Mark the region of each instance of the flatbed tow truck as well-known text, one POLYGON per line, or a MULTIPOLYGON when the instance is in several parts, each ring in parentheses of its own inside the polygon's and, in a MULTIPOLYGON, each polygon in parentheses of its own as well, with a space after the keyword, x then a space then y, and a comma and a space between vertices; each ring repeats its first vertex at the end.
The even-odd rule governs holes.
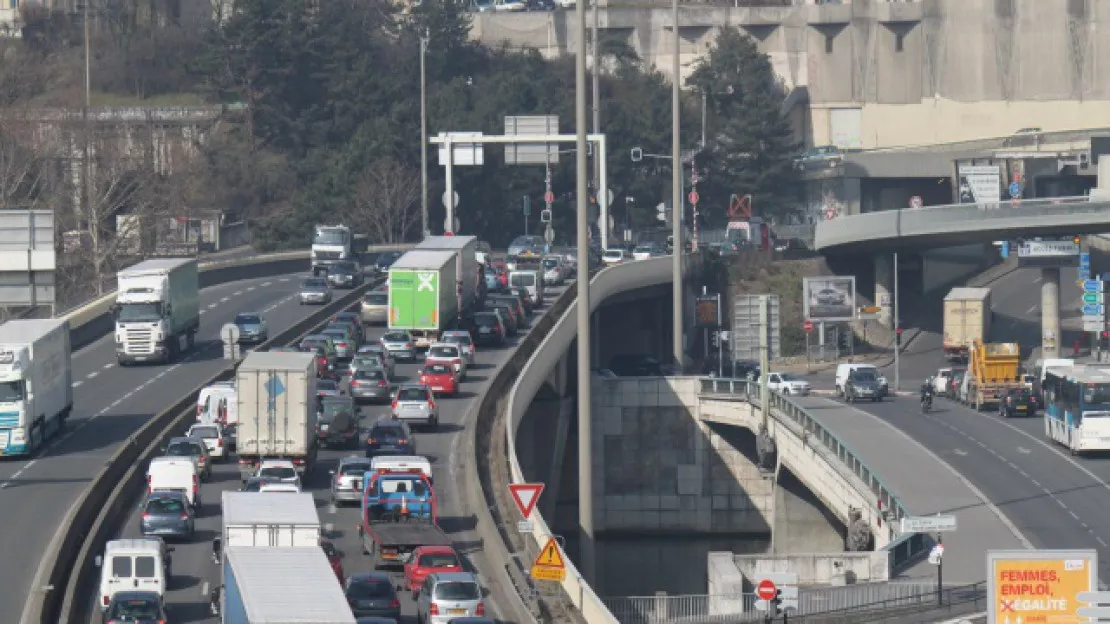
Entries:
POLYGON ((421 546, 451 546, 451 540, 438 525, 436 495, 430 483, 419 469, 400 471, 382 469, 376 472, 367 472, 364 476, 359 532, 363 553, 369 555, 374 569, 385 567, 400 567, 409 561, 414 550, 421 546))

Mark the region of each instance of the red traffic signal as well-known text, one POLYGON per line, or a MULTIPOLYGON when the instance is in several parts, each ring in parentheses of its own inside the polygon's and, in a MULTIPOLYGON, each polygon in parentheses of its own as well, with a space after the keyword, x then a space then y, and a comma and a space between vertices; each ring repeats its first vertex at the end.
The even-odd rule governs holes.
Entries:
POLYGON ((1101 338, 1104 339, 1110 338, 1110 331, 1102 331, 1101 334, 1101 338))

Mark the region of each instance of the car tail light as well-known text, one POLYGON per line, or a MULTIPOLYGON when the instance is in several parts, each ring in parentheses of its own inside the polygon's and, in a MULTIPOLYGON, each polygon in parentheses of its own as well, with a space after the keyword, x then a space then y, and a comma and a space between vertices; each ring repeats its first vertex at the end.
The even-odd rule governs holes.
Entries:
POLYGON ((483 602, 479 602, 477 605, 475 613, 476 616, 483 616, 485 615, 485 611, 484 604, 483 602))
POLYGON ((421 374, 419 380, 420 383, 424 384, 428 383, 428 379, 427 375, 421 374))
POLYGON ((378 384, 378 387, 388 387, 388 385, 386 381, 384 380, 380 380, 378 384))
POLYGON ((199 481, 198 476, 194 474, 192 479, 193 483, 193 490, 194 494, 198 493, 199 491, 199 481))
POLYGON ((1007 404, 1011 404, 1012 402, 1012 397, 1008 397, 1010 396, 1006 397, 1006 402, 1007 404))
POLYGON ((434 400, 430 399, 428 401, 428 407, 431 409, 435 409, 436 407, 434 400))
POLYGON ((302 459, 295 459, 291 462, 296 466, 304 465, 305 461, 306 460, 302 459))
POLYGON ((360 387, 361 385, 361 381, 357 380, 352 380, 349 384, 353 387, 360 387))
POLYGON ((109 596, 103 594, 102 599, 102 603, 105 607, 109 606, 110 600, 109 596))
POLYGON ((150 518, 150 514, 146 512, 144 512, 141 516, 142 520, 147 520, 150 518))
POLYGON ((223 446, 223 442, 222 438, 217 438, 217 440, 216 444, 217 448, 222 448, 223 446))
POLYGON ((180 517, 181 520, 187 520, 189 519, 189 515, 187 513, 183 512, 180 517))
POLYGON ((348 345, 346 341, 341 341, 336 343, 338 347, 345 349, 346 349, 348 345))
POLYGON ((391 408, 395 410, 398 406, 398 400, 395 398, 392 402, 391 408))
POLYGON ((400 444, 405 445, 403 444, 408 444, 408 442, 407 438, 397 439, 397 443, 400 444))
POLYGON ((368 444, 377 444, 377 440, 376 439, 371 437, 372 438, 368 438, 368 444))
POLYGON ((393 608, 399 608, 400 606, 400 601, 395 597, 391 600, 390 607, 393 608))
POLYGON ((437 604, 433 602, 429 606, 429 616, 439 616, 439 609, 437 604))

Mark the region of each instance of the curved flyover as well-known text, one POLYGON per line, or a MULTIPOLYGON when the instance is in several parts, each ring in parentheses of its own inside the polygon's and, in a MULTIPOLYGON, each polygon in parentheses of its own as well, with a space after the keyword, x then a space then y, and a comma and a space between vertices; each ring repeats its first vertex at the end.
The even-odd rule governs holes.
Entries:
POLYGON ((1053 236, 1110 232, 1110 201, 1093 201, 1085 196, 989 204, 960 204, 885 211, 846 216, 817 223, 814 250, 824 253, 873 253, 878 250, 907 250, 946 247, 1022 237, 1053 236))

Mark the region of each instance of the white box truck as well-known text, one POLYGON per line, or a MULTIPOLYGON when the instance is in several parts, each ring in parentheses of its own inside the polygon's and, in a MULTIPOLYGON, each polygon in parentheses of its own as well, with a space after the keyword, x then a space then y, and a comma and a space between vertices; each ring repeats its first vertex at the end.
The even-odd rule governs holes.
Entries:
POLYGON ((256 492, 223 491, 222 496, 222 533, 214 545, 214 552, 222 552, 224 548, 251 547, 318 547, 322 528, 312 494, 278 492, 261 495, 256 492))
POLYGON ((147 260, 117 273, 117 298, 112 310, 115 320, 115 339, 117 358, 120 365, 149 362, 170 362, 180 353, 193 348, 200 321, 198 266, 194 258, 168 258, 147 260))
POLYGON ((302 474, 310 472, 315 463, 318 447, 315 434, 316 420, 316 390, 317 366, 314 354, 287 352, 250 352, 238 367, 236 377, 239 425, 237 433, 237 450, 241 477, 244 481, 251 476, 262 459, 290 459, 302 474))
POLYGON ((992 316, 991 307, 991 290, 987 288, 957 287, 951 290, 945 298, 943 304, 943 350, 946 360, 953 362, 968 362, 970 346, 975 342, 986 343, 989 337, 992 316))
POLYGON ((0 455, 28 455, 33 453, 49 439, 60 432, 73 407, 71 348, 68 321, 57 319, 26 319, 9 321, 0 326, 0 455))
POLYGON ((223 624, 294 624, 298 623, 329 624, 356 624, 356 619, 323 551, 318 545, 311 548, 245 547, 228 548, 224 559, 221 615, 223 624))
POLYGON ((478 300, 485 285, 484 275, 480 270, 478 259, 478 239, 474 236, 429 236, 416 246, 415 250, 440 251, 448 251, 455 254, 458 301, 458 308, 465 317, 477 308, 478 300))

